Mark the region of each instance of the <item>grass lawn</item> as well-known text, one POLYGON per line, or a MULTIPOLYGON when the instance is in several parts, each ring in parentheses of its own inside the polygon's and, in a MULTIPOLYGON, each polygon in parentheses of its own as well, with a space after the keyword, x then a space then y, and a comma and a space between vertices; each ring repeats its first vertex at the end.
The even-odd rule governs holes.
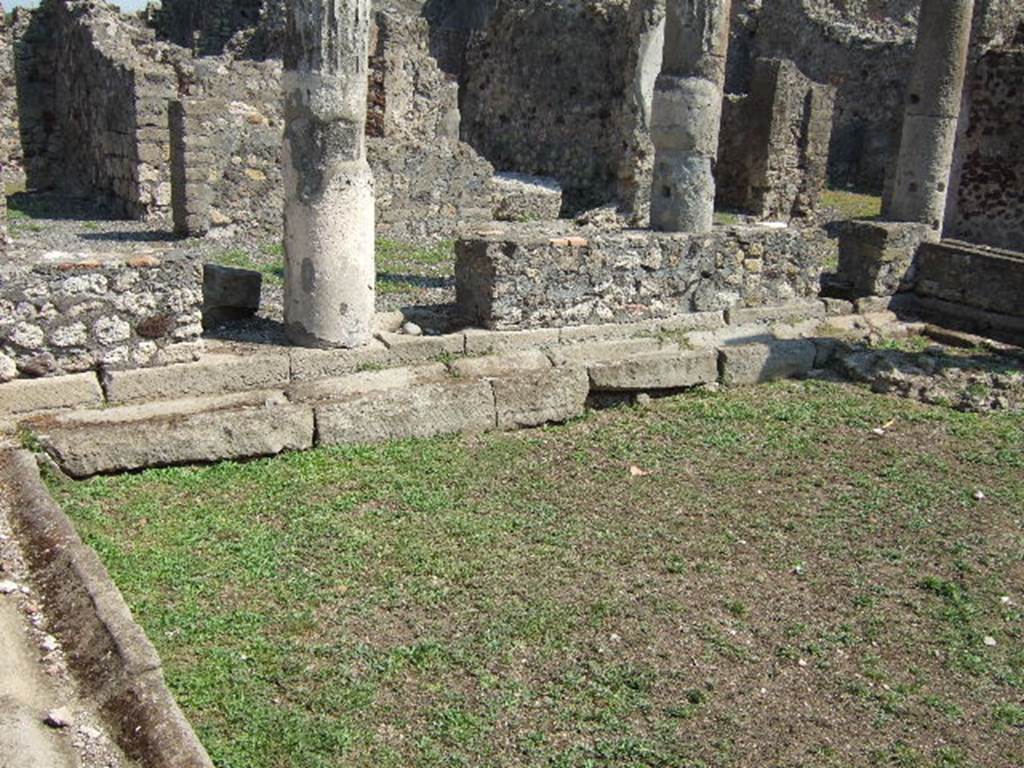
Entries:
POLYGON ((164 659, 169 684, 221 768, 344 766, 606 766, 1007 767, 1024 764, 1024 418, 967 415, 830 384, 783 384, 655 400, 649 407, 606 410, 554 429, 307 452, 247 463, 158 471, 54 486, 55 494, 99 552, 164 659))
MULTIPOLYGON (((377 292, 383 295, 406 295, 415 296, 421 288, 439 283, 452 274, 454 260, 454 241, 444 241, 431 245, 416 245, 379 238, 376 242, 377 292)), ((211 260, 223 265, 256 270, 262 273, 265 280, 274 285, 283 285, 284 275, 284 252, 281 243, 266 243, 257 250, 233 249, 216 255, 211 260)))

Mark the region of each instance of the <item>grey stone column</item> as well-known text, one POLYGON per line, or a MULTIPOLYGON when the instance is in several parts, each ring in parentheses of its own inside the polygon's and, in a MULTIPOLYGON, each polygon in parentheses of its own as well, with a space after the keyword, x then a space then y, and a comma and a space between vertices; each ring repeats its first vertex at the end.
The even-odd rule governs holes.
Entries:
POLYGON ((284 313, 287 336, 295 344, 323 347, 355 347, 369 342, 374 308, 374 188, 365 148, 370 0, 294 0, 289 2, 283 78, 285 118, 283 173, 285 188, 285 268, 284 313))
POLYGON ((886 216, 889 220, 922 223, 941 233, 949 184, 970 41, 974 0, 922 0, 912 74, 907 94, 900 147, 893 181, 885 207, 886 216))
POLYGON ((714 165, 718 147, 732 0, 667 0, 663 68, 655 84, 651 134, 655 152, 651 198, 651 227, 665 231, 704 232, 712 228, 715 196, 714 165))

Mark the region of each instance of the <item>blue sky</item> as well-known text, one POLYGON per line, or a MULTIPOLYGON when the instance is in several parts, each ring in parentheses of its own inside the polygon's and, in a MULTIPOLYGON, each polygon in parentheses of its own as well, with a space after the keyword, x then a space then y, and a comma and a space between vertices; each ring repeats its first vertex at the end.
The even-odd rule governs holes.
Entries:
MULTIPOLYGON (((122 8, 122 10, 130 11, 139 10, 145 7, 147 0, 115 0, 114 4, 122 8)), ((3 0, 3 6, 9 10, 14 7, 20 6, 32 8, 39 6, 39 0, 3 0)))

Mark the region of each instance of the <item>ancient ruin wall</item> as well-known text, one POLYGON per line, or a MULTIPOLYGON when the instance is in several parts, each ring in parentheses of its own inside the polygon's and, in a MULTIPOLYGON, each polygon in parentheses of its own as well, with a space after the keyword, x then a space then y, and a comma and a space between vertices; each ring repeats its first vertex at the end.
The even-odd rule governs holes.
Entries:
POLYGON ((833 87, 813 83, 801 74, 791 61, 761 59, 756 62, 749 95, 727 97, 724 106, 716 177, 718 204, 723 207, 743 210, 762 219, 782 219, 810 215, 816 208, 825 184, 835 93, 833 87))
MULTIPOLYGON (((428 51, 428 29, 422 19, 383 12, 376 15, 375 47, 371 60, 367 154, 375 176, 378 227, 383 236, 416 240, 447 236, 462 223, 490 219, 490 164, 457 138, 457 87, 438 68, 428 51)), ((255 62, 221 57, 194 59, 188 95, 171 106, 173 209, 176 230, 182 234, 201 234, 218 227, 260 227, 276 231, 280 228, 283 203, 281 156, 283 121, 279 96, 281 65, 276 61, 255 62)))
MULTIPOLYGON (((751 69, 747 64, 757 57, 776 57, 794 60, 799 69, 813 80, 834 85, 837 89, 830 167, 832 181, 880 192, 898 147, 904 93, 911 66, 920 0, 772 0, 768 2, 749 0, 744 4, 747 17, 729 54, 734 55, 729 91, 745 92, 751 69)), ((1024 17, 1024 5, 1015 0, 977 0, 975 5, 974 58, 993 46, 1009 41, 1024 17)))
POLYGON ((14 43, 12 30, 8 24, 6 12, 0 3, 0 151, 5 159, 8 172, 21 168, 21 149, 18 129, 16 84, 14 60, 14 43))
POLYGON ((19 107, 28 186, 37 189, 57 188, 69 194, 108 197, 120 214, 139 219, 170 206, 170 187, 168 173, 169 140, 166 128, 166 103, 177 92, 177 78, 173 66, 155 51, 141 53, 139 48, 151 43, 151 32, 132 25, 111 6, 101 2, 46 0, 21 34, 18 46, 19 107))
POLYGON ((970 103, 966 133, 962 135, 958 151, 961 170, 954 201, 954 210, 947 225, 947 233, 970 242, 1024 252, 1024 100, 1020 94, 1024 79, 1024 46, 991 51, 980 59, 970 83, 970 103))
POLYGON ((625 139, 636 118, 628 112, 627 102, 635 97, 636 52, 640 47, 627 0, 529 0, 498 3, 486 30, 474 38, 467 53, 466 80, 462 96, 462 136, 499 169, 555 177, 565 190, 568 209, 577 210, 616 199, 625 139))

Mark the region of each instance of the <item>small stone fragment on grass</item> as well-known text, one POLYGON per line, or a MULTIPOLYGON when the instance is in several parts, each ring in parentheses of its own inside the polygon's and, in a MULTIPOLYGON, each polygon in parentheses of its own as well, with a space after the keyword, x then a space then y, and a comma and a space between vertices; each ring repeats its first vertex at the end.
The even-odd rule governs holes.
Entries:
POLYGON ((987 498, 984 492, 979 490, 974 493, 973 498, 977 501, 983 501, 987 498))
POLYGON ((985 636, 983 639, 984 644, 989 647, 993 647, 997 645, 997 642, 995 638, 991 636, 985 636))
POLYGON ((642 407, 646 407, 650 405, 652 401, 652 399, 650 395, 646 393, 640 393, 636 395, 635 400, 636 405, 642 407))
POLYGON ((46 715, 43 721, 47 726, 57 729, 62 729, 68 727, 73 722, 69 711, 64 707, 49 711, 46 715))

